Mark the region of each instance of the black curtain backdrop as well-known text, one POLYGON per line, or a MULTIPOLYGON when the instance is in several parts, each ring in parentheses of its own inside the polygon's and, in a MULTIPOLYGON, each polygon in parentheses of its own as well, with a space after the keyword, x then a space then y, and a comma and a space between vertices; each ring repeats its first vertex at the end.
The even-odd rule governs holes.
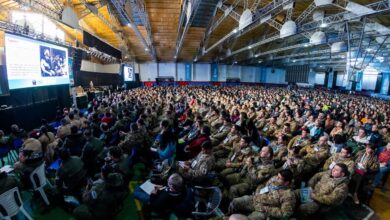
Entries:
POLYGON ((79 73, 75 75, 75 86, 89 87, 91 81, 93 82, 94 86, 112 86, 116 87, 117 85, 121 86, 123 84, 123 80, 121 79, 121 75, 119 74, 104 73, 94 72, 80 71, 79 73))
POLYGON ((287 82, 298 83, 307 83, 308 81, 309 73, 310 69, 308 65, 297 65, 295 66, 288 66, 286 69, 286 80, 287 82))
POLYGON ((65 85, 51 86, 30 88, 11 90, 10 91, 9 95, 4 96, 0 96, 0 104, 10 106, 5 109, 0 109, 0 122, 1 120, 0 128, 8 132, 11 125, 15 123, 26 130, 30 130, 40 125, 40 121, 43 117, 50 121, 54 120, 57 108, 70 107, 70 102, 69 85, 65 85))

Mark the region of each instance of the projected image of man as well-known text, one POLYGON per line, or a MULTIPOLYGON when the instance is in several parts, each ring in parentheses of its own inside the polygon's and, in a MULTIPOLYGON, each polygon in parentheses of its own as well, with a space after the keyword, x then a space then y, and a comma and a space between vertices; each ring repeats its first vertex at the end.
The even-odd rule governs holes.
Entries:
POLYGON ((128 79, 131 80, 132 80, 133 76, 133 71, 131 67, 129 67, 128 69, 127 67, 128 73, 128 79))
POLYGON ((60 76, 67 75, 67 72, 66 67, 64 61, 65 53, 64 51, 52 49, 54 56, 53 60, 52 61, 52 66, 55 73, 55 76, 60 76))
POLYGON ((50 49, 46 47, 42 47, 41 45, 41 59, 40 63, 41 69, 41 73, 43 77, 51 76, 55 75, 55 71, 52 68, 52 58, 50 55, 50 49), (43 54, 42 52, 43 50, 43 54))

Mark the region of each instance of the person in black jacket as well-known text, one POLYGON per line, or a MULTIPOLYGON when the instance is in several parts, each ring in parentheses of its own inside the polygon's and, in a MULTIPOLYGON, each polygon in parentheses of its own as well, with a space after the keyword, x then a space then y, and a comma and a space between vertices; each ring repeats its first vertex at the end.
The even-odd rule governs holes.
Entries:
POLYGON ((179 174, 175 173, 168 178, 168 182, 166 187, 159 185, 155 185, 155 189, 149 195, 140 188, 137 188, 134 193, 134 197, 142 202, 146 205, 146 209, 154 212, 160 215, 165 216, 171 213, 176 211, 181 208, 181 203, 186 199, 187 191, 185 190, 184 181, 182 177, 179 174))
POLYGON ((67 136, 64 142, 63 147, 69 149, 71 154, 71 156, 76 156, 80 157, 84 146, 86 141, 82 134, 81 130, 80 132, 77 126, 73 125, 70 129, 71 129, 71 134, 67 136))
POLYGON ((163 214, 172 212, 174 208, 182 202, 186 196, 184 188, 183 179, 179 174, 175 173, 170 176, 168 180, 167 187, 156 186, 154 191, 150 194, 150 206, 151 210, 155 211, 155 212, 163 214))
POLYGON ((127 192, 122 189, 123 182, 122 175, 115 173, 110 173, 101 181, 97 181, 93 183, 88 184, 83 194, 83 204, 76 208, 73 213, 76 219, 83 220, 98 220, 115 219, 115 213, 121 208, 123 201, 127 194, 127 192))
POLYGON ((100 166, 99 167, 99 162, 104 160, 104 155, 103 151, 104 149, 104 145, 102 141, 92 135, 92 130, 88 129, 84 131, 84 137, 86 141, 86 142, 82 150, 81 158, 83 161, 88 172, 88 175, 91 176, 97 172, 100 166))

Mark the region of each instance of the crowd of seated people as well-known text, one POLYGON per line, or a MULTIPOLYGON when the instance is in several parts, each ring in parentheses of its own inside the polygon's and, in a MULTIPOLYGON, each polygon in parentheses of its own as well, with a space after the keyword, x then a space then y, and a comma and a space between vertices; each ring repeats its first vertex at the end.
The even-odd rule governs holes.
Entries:
POLYGON ((221 189, 223 197, 220 208, 226 215, 235 214, 231 218, 240 218, 244 215, 251 219, 283 218, 292 216, 306 218, 320 211, 329 210, 343 203, 350 192, 356 204, 368 203, 374 187, 382 187, 390 169, 390 102, 361 96, 317 90, 256 87, 247 86, 225 87, 163 87, 141 88, 117 92, 92 100, 84 114, 74 108, 57 111, 56 120, 59 126, 52 126, 44 119, 40 128, 28 133, 13 124, 9 136, 0 131, 0 146, 14 146, 15 139, 21 141, 18 160, 13 166, 20 177, 19 181, 7 180, 7 174, 0 174, 0 181, 11 182, 0 186, 1 193, 16 184, 22 188, 31 188, 29 174, 45 161, 47 167, 59 160, 60 164, 56 171, 55 186, 59 196, 72 195, 82 203, 72 211, 77 219, 108 219, 116 214, 128 190, 128 184, 132 177, 134 164, 143 163, 148 171, 155 172, 155 165, 165 161, 170 169, 167 175, 159 177, 158 184, 151 195, 146 195, 137 189, 135 195, 149 209, 161 214, 172 212, 190 215, 190 189, 195 186, 216 186, 221 189))

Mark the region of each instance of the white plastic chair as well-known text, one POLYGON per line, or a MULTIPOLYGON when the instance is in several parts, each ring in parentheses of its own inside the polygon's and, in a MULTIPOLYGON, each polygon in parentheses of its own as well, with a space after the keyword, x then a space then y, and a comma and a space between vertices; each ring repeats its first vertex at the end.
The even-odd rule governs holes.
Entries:
POLYGON ((49 183, 48 182, 45 173, 45 163, 43 163, 35 169, 30 175, 30 180, 32 183, 34 192, 35 191, 39 191, 39 192, 42 197, 44 201, 47 205, 50 205, 50 203, 44 190, 45 185, 49 183))
POLYGON ((23 202, 20 195, 19 191, 17 187, 15 187, 0 195, 0 207, 1 207, 5 210, 6 214, 7 215, 2 215, 4 214, 0 212, 0 217, 3 219, 7 220, 11 220, 11 216, 12 217, 16 215, 21 211, 29 220, 33 220, 33 219, 27 212, 23 207, 23 202))
POLYGON ((220 217, 224 216, 222 212, 219 208, 222 198, 222 194, 221 190, 217 187, 215 186, 209 187, 195 186, 194 189, 195 209, 196 210, 191 213, 195 217, 205 217, 213 215, 220 217), (206 191, 204 190, 208 191, 208 197, 206 198, 202 198, 204 197, 198 195, 200 195, 200 193, 196 191, 206 191), (200 211, 199 207, 201 203, 203 203, 206 210, 200 211))

